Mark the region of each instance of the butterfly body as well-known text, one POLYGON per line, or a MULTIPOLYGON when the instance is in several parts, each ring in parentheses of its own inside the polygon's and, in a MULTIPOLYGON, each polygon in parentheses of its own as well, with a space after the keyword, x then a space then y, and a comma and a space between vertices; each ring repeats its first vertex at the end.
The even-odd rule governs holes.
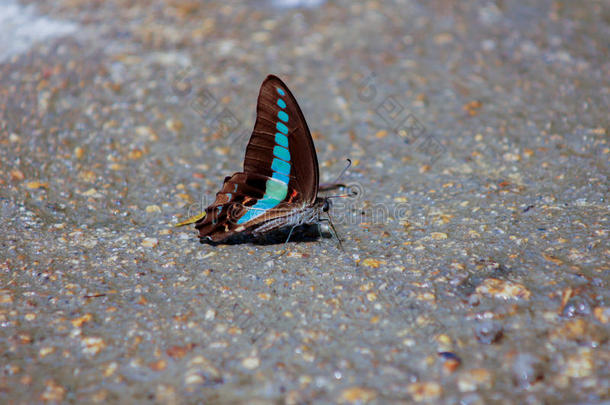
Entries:
POLYGON ((319 185, 319 172, 317 158, 312 138, 302 113, 293 95, 287 87, 278 77, 271 75, 266 78, 261 86, 257 106, 257 119, 246 152, 243 171, 225 178, 222 188, 216 195, 216 201, 205 209, 205 214, 196 223, 200 238, 216 242, 221 242, 239 234, 259 236, 280 228, 319 223, 322 212, 328 211, 328 200, 317 196, 319 185))

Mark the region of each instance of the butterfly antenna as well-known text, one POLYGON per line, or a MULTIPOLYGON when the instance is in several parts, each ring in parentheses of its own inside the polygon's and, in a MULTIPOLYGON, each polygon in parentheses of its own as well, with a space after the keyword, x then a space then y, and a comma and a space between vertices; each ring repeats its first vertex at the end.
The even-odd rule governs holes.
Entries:
POLYGON ((335 183, 339 182, 339 181, 345 174, 350 167, 351 167, 352 163, 351 159, 347 158, 347 164, 345 168, 342 171, 334 182, 335 183))
POLYGON ((319 191, 327 191, 332 190, 338 188, 345 187, 345 185, 339 182, 341 179, 345 174, 350 167, 351 167, 352 163, 351 159, 348 158, 347 161, 348 162, 346 166, 333 182, 329 183, 324 183, 319 185, 319 191))

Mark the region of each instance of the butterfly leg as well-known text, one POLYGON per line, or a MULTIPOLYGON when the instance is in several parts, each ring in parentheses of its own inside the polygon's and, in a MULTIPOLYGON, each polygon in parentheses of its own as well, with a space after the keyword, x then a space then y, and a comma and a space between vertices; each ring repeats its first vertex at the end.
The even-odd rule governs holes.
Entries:
MULTIPOLYGON (((333 235, 337 240, 340 248, 344 253, 345 251, 343 247, 342 242, 331 219, 329 214, 328 218, 320 218, 319 222, 328 222, 333 235)), ((320 230, 319 226, 318 229, 320 230)))
POLYGON ((299 226, 299 224, 292 226, 289 233, 287 238, 284 244, 285 248, 287 244, 288 243, 291 236, 295 228, 299 226))

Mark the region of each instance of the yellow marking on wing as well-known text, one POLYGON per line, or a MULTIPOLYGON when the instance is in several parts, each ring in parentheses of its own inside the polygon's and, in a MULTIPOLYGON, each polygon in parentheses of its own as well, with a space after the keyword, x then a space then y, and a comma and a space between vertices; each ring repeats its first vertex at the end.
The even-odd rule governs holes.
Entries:
POLYGON ((191 224, 196 222, 202 219, 206 216, 206 212, 205 211, 200 213, 174 225, 174 227, 179 227, 191 224))

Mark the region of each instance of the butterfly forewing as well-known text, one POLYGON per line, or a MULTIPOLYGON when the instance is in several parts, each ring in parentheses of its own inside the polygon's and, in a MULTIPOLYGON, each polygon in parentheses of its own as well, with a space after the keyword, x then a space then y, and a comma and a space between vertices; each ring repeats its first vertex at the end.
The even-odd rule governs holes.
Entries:
POLYGON ((296 100, 286 85, 277 76, 269 75, 262 84, 258 98, 256 123, 246 151, 244 163, 244 172, 264 174, 282 181, 289 180, 291 186, 297 190, 305 203, 312 203, 316 199, 318 188, 318 163, 314 145, 306 121, 296 100))

